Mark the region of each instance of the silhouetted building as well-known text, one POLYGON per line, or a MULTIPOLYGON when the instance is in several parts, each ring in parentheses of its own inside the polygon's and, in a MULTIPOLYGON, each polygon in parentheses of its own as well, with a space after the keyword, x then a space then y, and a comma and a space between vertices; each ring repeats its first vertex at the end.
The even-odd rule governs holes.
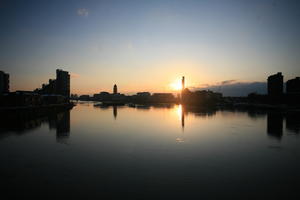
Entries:
POLYGON ((123 94, 117 93, 113 93, 115 94, 111 95, 111 100, 115 102, 122 102, 126 101, 127 97, 123 94))
POLYGON ((152 95, 148 92, 138 92, 137 95, 139 97, 149 97, 152 95))
POLYGON ((49 83, 47 84, 43 84, 42 87, 41 92, 39 93, 44 94, 56 94, 56 88, 57 88, 56 84, 56 80, 54 79, 49 79, 49 83))
POLYGON ((117 94, 118 92, 117 85, 115 84, 113 88, 113 94, 117 94))
POLYGON ((148 103, 150 102, 151 94, 152 93, 146 92, 139 92, 135 95, 133 95, 128 97, 128 101, 138 103, 148 103))
POLYGON ((183 98, 184 93, 183 95, 185 87, 185 78, 183 75, 182 80, 182 86, 181 91, 180 98, 181 102, 183 98))
POLYGON ((70 97, 70 77, 69 72, 58 69, 56 71, 56 94, 63 95, 63 96, 70 97))
POLYGON ((79 98, 79 100, 88 101, 90 100, 90 96, 88 95, 80 95, 79 98))
POLYGON ((267 80, 268 82, 268 95, 272 97, 281 97, 283 94, 283 76, 281 72, 277 72, 279 73, 269 76, 267 80))
POLYGON ((296 78, 289 80, 286 83, 286 89, 285 102, 289 105, 300 105, 300 77, 296 77, 296 78))
POLYGON ((43 101, 42 100, 42 96, 38 94, 31 91, 15 91, 17 92, 13 92, 9 93, 1 98, 0 99, 0 105, 5 107, 16 106, 33 106, 42 105, 43 101))
POLYGON ((78 95, 76 94, 72 94, 71 93, 70 98, 74 100, 78 100, 78 95))
POLYGON ((217 93, 207 90, 209 91, 204 90, 191 92, 188 88, 185 88, 185 77, 183 76, 182 78, 182 82, 181 99, 180 99, 182 104, 197 105, 213 106, 214 105, 222 100, 222 95, 221 93, 217 93))
POLYGON ((112 96, 110 93, 104 91, 97 94, 94 94, 94 100, 99 101, 108 101, 112 99, 111 95, 112 96))
POLYGON ((65 96, 57 95, 52 95, 42 94, 42 95, 35 92, 29 91, 18 91, 14 92, 11 92, 5 95, 1 96, 0 101, 0 106, 6 107, 23 106, 39 106, 43 105, 62 104, 67 103, 68 101, 65 96))
POLYGON ((300 77, 296 77, 296 78, 289 80, 286 82, 286 90, 287 94, 300 94, 300 77))
POLYGON ((192 92, 187 88, 185 88, 182 92, 181 102, 184 104, 194 105, 213 106, 222 101, 222 94, 220 93, 216 93, 211 91, 207 91, 205 90, 192 92))
POLYGON ((9 92, 9 74, 5 73, 2 71, 0 71, 0 94, 7 93, 9 92))
POLYGON ((63 96, 68 99, 69 97, 70 99, 70 77, 69 72, 58 69, 56 71, 56 79, 49 79, 49 80, 48 84, 42 84, 42 88, 37 88, 34 92, 45 95, 59 95, 63 96))
POLYGON ((172 103, 176 101, 176 100, 173 94, 171 93, 154 93, 151 97, 151 102, 158 103, 172 103))

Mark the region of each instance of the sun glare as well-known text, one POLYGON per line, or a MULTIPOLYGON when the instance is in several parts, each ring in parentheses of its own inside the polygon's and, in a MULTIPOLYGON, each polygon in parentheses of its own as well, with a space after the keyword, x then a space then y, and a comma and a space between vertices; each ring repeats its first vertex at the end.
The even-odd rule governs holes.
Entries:
POLYGON ((182 89, 182 85, 180 80, 178 81, 177 81, 173 83, 170 84, 171 88, 174 90, 181 90, 182 89))

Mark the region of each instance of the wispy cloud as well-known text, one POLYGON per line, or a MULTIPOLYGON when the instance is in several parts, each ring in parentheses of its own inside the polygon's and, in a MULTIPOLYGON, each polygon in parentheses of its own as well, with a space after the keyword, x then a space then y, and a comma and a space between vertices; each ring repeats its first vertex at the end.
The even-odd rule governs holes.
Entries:
POLYGON ((218 82, 211 84, 201 84, 196 86, 190 87, 188 88, 193 89, 199 89, 203 88, 216 87, 224 86, 226 85, 237 84, 242 83, 237 81, 238 80, 233 80, 233 79, 231 80, 226 80, 219 82, 218 82))
POLYGON ((79 8, 77 11, 77 15, 81 16, 86 17, 89 15, 89 10, 85 8, 79 8))
POLYGON ((226 81, 222 81, 221 84, 222 85, 226 85, 231 84, 236 82, 236 80, 224 80, 226 81))

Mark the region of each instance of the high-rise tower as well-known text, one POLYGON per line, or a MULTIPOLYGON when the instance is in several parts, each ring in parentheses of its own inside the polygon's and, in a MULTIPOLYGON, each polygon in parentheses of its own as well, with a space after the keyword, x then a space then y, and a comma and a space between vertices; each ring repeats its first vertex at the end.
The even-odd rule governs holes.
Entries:
POLYGON ((181 101, 183 101, 184 97, 185 81, 185 77, 183 75, 182 78, 182 84, 181 93, 180 98, 181 96, 181 101))
POLYGON ((277 72, 279 73, 269 76, 267 80, 268 84, 268 95, 271 97, 279 97, 283 95, 283 76, 281 72, 277 72))
POLYGON ((56 71, 56 94, 62 95, 68 97, 70 96, 70 77, 69 72, 58 69, 56 71))
POLYGON ((9 74, 5 73, 2 71, 0 71, 0 94, 4 93, 8 93, 9 91, 9 74))
POLYGON ((118 93, 117 89, 117 85, 115 84, 113 88, 113 94, 117 94, 118 93))

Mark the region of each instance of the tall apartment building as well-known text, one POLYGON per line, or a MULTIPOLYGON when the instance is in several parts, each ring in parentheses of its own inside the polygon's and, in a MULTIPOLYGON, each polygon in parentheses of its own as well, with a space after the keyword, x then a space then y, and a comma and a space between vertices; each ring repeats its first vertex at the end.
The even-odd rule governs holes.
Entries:
POLYGON ((70 77, 69 72, 58 69, 56 71, 56 94, 63 95, 63 96, 70 97, 70 77))
POLYGON ((9 92, 9 74, 5 73, 2 71, 0 71, 0 94, 7 93, 9 92))
POLYGON ((286 90, 287 94, 300 94, 300 77, 296 77, 296 78, 289 80, 286 82, 286 90))
POLYGON ((268 95, 272 97, 279 97, 283 95, 283 76, 281 72, 277 72, 279 73, 269 76, 267 80, 268 84, 268 95))

